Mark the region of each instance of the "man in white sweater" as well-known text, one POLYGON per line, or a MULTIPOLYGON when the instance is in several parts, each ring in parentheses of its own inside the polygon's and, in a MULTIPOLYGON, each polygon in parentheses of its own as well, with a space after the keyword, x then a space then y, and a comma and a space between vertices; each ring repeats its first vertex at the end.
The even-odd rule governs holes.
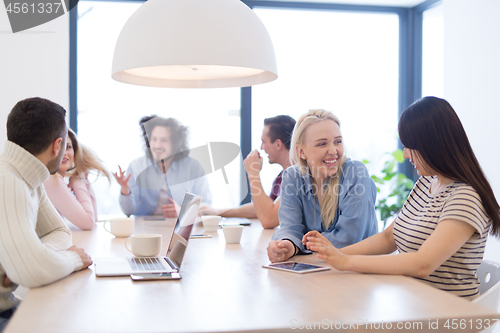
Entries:
POLYGON ((43 184, 59 167, 66 147, 67 129, 65 118, 66 111, 57 104, 43 98, 30 98, 17 103, 9 114, 7 121, 7 139, 3 152, 0 156, 0 333, 20 301, 12 292, 20 285, 30 288, 48 284, 65 277, 74 272, 87 267, 93 262, 83 249, 72 245, 71 233, 47 197, 43 184))

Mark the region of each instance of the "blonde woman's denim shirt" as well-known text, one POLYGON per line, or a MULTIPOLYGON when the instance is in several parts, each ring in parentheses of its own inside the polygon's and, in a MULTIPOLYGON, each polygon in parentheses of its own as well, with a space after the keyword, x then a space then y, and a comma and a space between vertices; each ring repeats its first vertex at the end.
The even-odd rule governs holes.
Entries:
POLYGON ((313 191, 312 180, 308 170, 307 174, 302 174, 297 166, 292 166, 285 170, 282 177, 281 194, 281 201, 279 211, 279 218, 280 226, 273 236, 273 240, 289 239, 300 249, 299 254, 311 253, 302 244, 302 237, 309 231, 316 230, 320 232, 338 249, 358 242, 377 233, 378 225, 374 207, 377 193, 376 187, 363 163, 348 159, 344 164, 339 183, 339 199, 336 214, 333 222, 328 229, 325 229, 321 221, 320 205, 317 197, 313 191))

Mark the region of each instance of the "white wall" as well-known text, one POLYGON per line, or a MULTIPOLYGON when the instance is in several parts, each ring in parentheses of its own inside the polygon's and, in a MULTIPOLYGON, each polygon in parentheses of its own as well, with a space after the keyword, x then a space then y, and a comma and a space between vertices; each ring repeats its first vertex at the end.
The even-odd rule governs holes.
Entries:
POLYGON ((14 105, 20 100, 30 97, 43 97, 51 100, 59 104, 68 110, 69 102, 69 15, 64 15, 43 25, 21 32, 13 34, 10 25, 5 8, 2 4, 0 8, 0 153, 3 149, 6 136, 5 124, 7 116, 14 105))
MULTIPOLYGON (((498 200, 500 200, 500 103, 498 98, 500 90, 500 21, 498 17, 500 10, 500 0, 444 0, 444 96, 456 110, 463 123, 477 157, 492 186, 498 200)), ((500 262, 500 240, 490 238, 484 258, 500 262)))

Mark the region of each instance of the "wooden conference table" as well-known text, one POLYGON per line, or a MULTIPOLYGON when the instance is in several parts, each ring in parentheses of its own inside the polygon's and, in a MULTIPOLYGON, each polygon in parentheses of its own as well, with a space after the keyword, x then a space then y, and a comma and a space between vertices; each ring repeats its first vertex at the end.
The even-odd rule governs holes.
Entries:
MULTIPOLYGON (((212 233, 213 238, 191 239, 181 270, 182 280, 133 282, 129 277, 96 277, 92 268, 77 272, 66 278, 50 285, 29 290, 21 305, 6 328, 5 333, 32 332, 62 333, 91 332, 211 332, 236 331, 291 331, 301 328, 336 329, 340 331, 371 332, 448 332, 446 321, 466 324, 465 332, 478 332, 477 324, 485 319, 500 318, 500 316, 492 311, 407 277, 360 274, 332 270, 304 275, 265 269, 260 266, 268 263, 266 248, 274 230, 264 230, 258 221, 253 221, 251 226, 245 227, 240 244, 225 244, 222 229, 212 233)), ((115 238, 103 229, 103 223, 98 223, 92 231, 72 230, 75 244, 86 249, 91 256, 132 256, 124 247, 124 238, 115 238)), ((147 221, 136 219, 136 233, 164 233, 163 244, 165 252, 174 222, 147 221)), ((322 263, 315 255, 295 257, 297 261, 322 263)), ((195 233, 203 232, 202 227, 197 223, 195 233)))

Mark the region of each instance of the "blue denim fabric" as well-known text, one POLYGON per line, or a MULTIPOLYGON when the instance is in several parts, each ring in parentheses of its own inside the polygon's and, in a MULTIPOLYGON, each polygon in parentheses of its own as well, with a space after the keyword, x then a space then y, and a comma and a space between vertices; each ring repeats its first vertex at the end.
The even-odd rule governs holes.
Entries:
POLYGON ((1 311, 1 312, 6 314, 6 313, 11 311, 11 313, 9 317, 7 318, 2 317, 4 316, 0 316, 0 333, 4 330, 10 319, 17 308, 18 307, 13 307, 12 309, 4 311, 1 311))
MULTIPOLYGON (((158 167, 152 164, 148 158, 145 156, 131 162, 127 170, 127 175, 132 173, 129 183, 131 193, 127 196, 120 194, 119 201, 123 213, 127 215, 152 215, 155 211, 157 207, 161 187, 164 182, 164 176, 158 167), (140 174, 143 182, 141 187, 137 185, 136 181, 140 174)), ((167 180, 172 197, 174 201, 181 205, 186 191, 202 197, 202 204, 211 205, 212 199, 207 177, 205 177, 205 172, 199 161, 190 157, 186 157, 178 161, 174 161, 166 174, 167 180)))
POLYGON ((309 174, 303 175, 297 166, 289 167, 283 174, 281 193, 281 201, 279 211, 280 228, 276 231, 272 238, 273 240, 290 239, 303 253, 305 249, 302 243, 302 237, 311 230, 316 230, 322 233, 335 247, 340 248, 356 243, 378 232, 378 225, 374 207, 377 193, 375 185, 363 163, 348 159, 345 163, 340 179, 339 190, 339 200, 335 219, 326 231, 321 221, 321 215, 319 202, 317 196, 313 192, 312 181, 309 174))

